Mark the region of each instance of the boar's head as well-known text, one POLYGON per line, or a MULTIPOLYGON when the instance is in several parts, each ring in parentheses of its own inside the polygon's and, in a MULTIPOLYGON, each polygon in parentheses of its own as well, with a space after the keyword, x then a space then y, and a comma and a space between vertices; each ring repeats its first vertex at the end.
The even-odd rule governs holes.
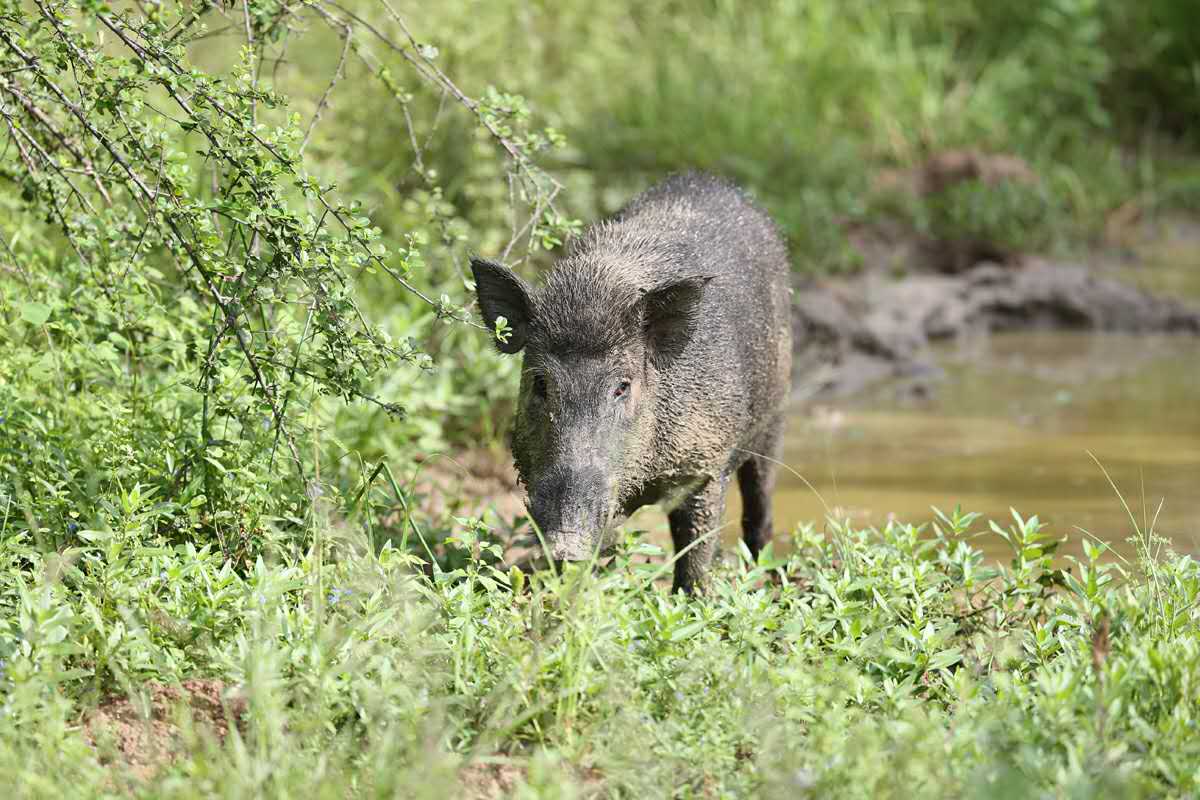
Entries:
POLYGON ((516 465, 529 496, 529 510, 555 560, 582 560, 611 545, 610 531, 631 509, 627 507, 652 477, 650 465, 663 423, 658 402, 674 361, 683 353, 697 329, 700 300, 710 278, 701 276, 676 277, 647 286, 621 267, 577 259, 562 261, 537 291, 507 268, 490 261, 471 259, 483 321, 493 331, 498 317, 505 317, 509 335, 495 340, 501 352, 525 352, 512 444, 516 465))

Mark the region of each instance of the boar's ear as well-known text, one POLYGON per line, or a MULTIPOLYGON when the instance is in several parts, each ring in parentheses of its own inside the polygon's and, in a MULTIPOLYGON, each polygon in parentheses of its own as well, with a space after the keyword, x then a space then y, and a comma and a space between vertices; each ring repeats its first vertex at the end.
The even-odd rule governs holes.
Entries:
POLYGON ((665 365, 680 354, 699 326, 700 303, 707 285, 712 280, 712 276, 692 276, 667 283, 648 291, 641 300, 643 323, 652 357, 659 366, 665 365))
POLYGON ((509 354, 519 352, 526 344, 531 315, 531 307, 529 287, 524 281, 509 269, 495 262, 472 257, 471 266, 476 286, 476 292, 483 321, 499 350, 509 354), (494 334, 496 321, 499 316, 505 317, 509 329, 507 341, 500 341, 494 334))

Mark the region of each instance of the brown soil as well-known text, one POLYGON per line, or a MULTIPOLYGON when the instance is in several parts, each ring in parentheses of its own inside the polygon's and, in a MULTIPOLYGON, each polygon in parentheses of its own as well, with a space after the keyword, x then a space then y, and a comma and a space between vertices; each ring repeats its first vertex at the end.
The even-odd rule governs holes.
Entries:
POLYGON ((436 520, 451 516, 483 517, 492 512, 503 522, 510 525, 525 515, 524 496, 510 455, 482 449, 447 455, 436 455, 428 457, 420 464, 413 481, 414 489, 423 517, 436 520))
POLYGON ((220 742, 229 734, 231 720, 240 722, 246 711, 246 702, 221 681, 209 679, 188 679, 177 687, 152 682, 145 685, 141 698, 114 696, 107 698, 85 718, 83 730, 86 741, 97 750, 102 762, 125 768, 128 775, 138 781, 146 781, 178 757, 184 744, 184 738, 178 722, 181 714, 190 714, 191 720, 198 730, 220 742))
POLYGON ((509 796, 526 775, 526 770, 513 764, 489 764, 473 763, 459 771, 459 779, 464 795, 472 800, 497 800, 509 796))
MULTIPOLYGON (((455 528, 454 517, 474 517, 483 519, 500 537, 505 546, 504 563, 525 569, 532 568, 540 553, 529 525, 525 503, 526 494, 518 479, 511 455, 507 450, 476 449, 447 455, 437 454, 423 458, 409 475, 417 518, 434 527, 455 528)), ((405 516, 398 514, 383 521, 385 525, 402 526, 405 516)))
MULTIPOLYGON (((459 781, 463 791, 463 796, 472 800, 499 800, 513 795, 515 791, 527 778, 528 770, 524 765, 511 763, 472 763, 459 770, 459 781)), ((601 774, 596 769, 566 767, 574 777, 581 796, 587 798, 603 796, 604 783, 601 774)))

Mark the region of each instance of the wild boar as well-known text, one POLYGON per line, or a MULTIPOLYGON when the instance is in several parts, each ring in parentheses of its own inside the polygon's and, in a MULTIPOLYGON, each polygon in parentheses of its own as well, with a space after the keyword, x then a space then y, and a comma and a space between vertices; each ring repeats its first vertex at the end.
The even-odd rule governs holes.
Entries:
POLYGON ((716 545, 731 477, 736 474, 743 501, 742 532, 750 553, 756 556, 772 536, 771 498, 784 427, 783 414, 790 387, 791 347, 789 268, 785 244, 769 217, 734 185, 706 174, 674 176, 640 195, 609 220, 590 226, 535 289, 503 265, 474 257, 471 262, 483 323, 494 331, 499 317, 505 317, 508 334, 495 337, 502 353, 525 353, 511 446, 532 514, 555 560, 583 560, 612 546, 614 527, 642 505, 658 504, 667 512, 676 553, 674 588, 690 592, 704 587, 716 545))

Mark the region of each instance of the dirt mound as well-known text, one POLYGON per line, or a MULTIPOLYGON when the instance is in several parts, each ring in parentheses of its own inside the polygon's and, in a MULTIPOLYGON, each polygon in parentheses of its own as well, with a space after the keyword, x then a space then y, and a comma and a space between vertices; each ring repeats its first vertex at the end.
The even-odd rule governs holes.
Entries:
POLYGON ((471 800, 499 800, 510 795, 520 782, 526 778, 526 772, 523 768, 510 764, 491 764, 475 763, 464 767, 459 773, 459 780, 463 791, 463 795, 471 800))
MULTIPOLYGON (((512 796, 528 778, 528 768, 520 763, 476 763, 465 765, 458 774, 463 797, 473 800, 496 800, 512 796)), ((564 765, 563 769, 574 779, 579 796, 589 798, 605 795, 603 777, 596 769, 564 765)))
POLYGON ((177 722, 182 709, 186 709, 197 728, 221 741, 229 734, 231 719, 236 725, 246 713, 246 702, 218 679, 188 679, 177 687, 153 682, 146 684, 140 697, 113 696, 106 699, 85 718, 83 731, 86 741, 98 750, 101 760, 123 765, 136 780, 146 780, 177 758, 184 743, 182 732, 177 722))
MULTIPOLYGON (((437 454, 419 459, 408 480, 414 501, 416 518, 435 526, 454 527, 453 517, 478 517, 492 523, 499 522, 498 531, 520 531, 519 536, 503 536, 505 547, 504 563, 530 566, 540 552, 526 522, 525 491, 520 485, 511 454, 506 450, 477 449, 457 452, 453 454, 437 454)), ((398 513, 384 519, 383 524, 398 530, 404 525, 405 515, 398 513)), ((440 552, 442 545, 433 545, 434 553, 440 552)))
POLYGON ((974 149, 952 149, 933 154, 924 162, 913 168, 904 170, 883 170, 876 176, 873 188, 877 191, 900 191, 923 197, 942 192, 956 184, 973 180, 992 186, 1007 182, 1033 185, 1039 182, 1039 178, 1026 161, 1015 155, 1000 153, 987 153, 974 149))

